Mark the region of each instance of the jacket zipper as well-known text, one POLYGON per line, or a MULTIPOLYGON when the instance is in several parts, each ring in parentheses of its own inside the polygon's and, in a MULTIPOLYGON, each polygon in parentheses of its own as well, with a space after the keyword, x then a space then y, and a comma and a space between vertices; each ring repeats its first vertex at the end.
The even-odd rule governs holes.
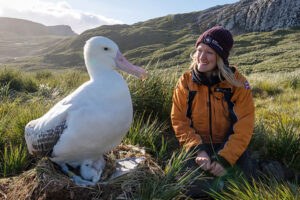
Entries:
POLYGON ((212 126, 211 111, 211 94, 212 94, 210 86, 208 86, 208 90, 209 100, 208 105, 209 103, 209 128, 211 140, 212 142, 212 126))

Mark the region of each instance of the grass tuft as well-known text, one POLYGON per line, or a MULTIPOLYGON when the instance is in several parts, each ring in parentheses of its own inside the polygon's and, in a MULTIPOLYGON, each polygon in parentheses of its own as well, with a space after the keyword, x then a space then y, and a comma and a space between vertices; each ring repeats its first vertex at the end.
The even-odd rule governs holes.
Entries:
POLYGON ((130 89, 134 108, 135 112, 140 113, 145 113, 146 116, 153 115, 157 116, 160 121, 165 121, 169 120, 169 117, 171 109, 172 103, 173 89, 176 83, 177 79, 176 75, 169 76, 166 72, 153 72, 151 71, 148 75, 147 80, 143 81, 135 79, 129 79, 127 76, 127 81, 130 89))
POLYGON ((5 145, 4 150, 0 155, 1 155, 0 160, 0 174, 4 177, 15 175, 21 172, 27 167, 29 163, 28 162, 27 147, 22 144, 18 145, 20 146, 15 146, 10 143, 8 144, 10 145, 5 145))
POLYGON ((38 80, 46 80, 53 77, 53 73, 50 71, 45 70, 43 71, 37 71, 35 74, 35 78, 38 80))
POLYGON ((292 119, 274 113, 275 117, 268 121, 264 120, 257 122, 254 135, 250 145, 250 148, 255 151, 259 152, 260 159, 271 160, 275 160, 280 162, 286 166, 293 169, 300 170, 300 138, 299 125, 292 119))
POLYGON ((210 195, 217 200, 241 200, 239 199, 248 200, 252 200, 273 199, 282 199, 295 200, 300 198, 300 188, 293 184, 289 183, 285 183, 279 182, 274 179, 271 179, 266 182, 258 181, 257 183, 254 179, 250 182, 244 179, 243 181, 238 183, 234 181, 229 181, 229 184, 223 192, 215 192, 210 195))
POLYGON ((195 153, 191 151, 186 153, 184 148, 178 152, 173 154, 166 167, 165 167, 163 176, 151 176, 145 177, 143 183, 139 189, 138 187, 137 195, 137 199, 173 199, 186 198, 186 196, 182 193, 186 187, 196 180, 202 178, 202 174, 195 176, 195 174, 198 168, 192 171, 190 170, 182 172, 184 164, 187 160, 192 158, 191 157, 195 153))
POLYGON ((150 114, 146 119, 145 112, 141 115, 135 113, 133 121, 129 131, 123 140, 123 143, 145 147, 147 151, 155 157, 156 157, 158 161, 162 161, 171 154, 168 151, 168 142, 162 134, 168 129, 167 123, 158 121, 158 117, 153 117, 150 114))
POLYGON ((20 76, 21 72, 10 70, 5 68, 4 70, 0 70, 0 86, 2 87, 9 84, 9 88, 12 90, 18 91, 21 92, 31 92, 29 93, 35 92, 38 90, 38 86, 37 83, 34 78, 30 76, 21 75, 20 76))

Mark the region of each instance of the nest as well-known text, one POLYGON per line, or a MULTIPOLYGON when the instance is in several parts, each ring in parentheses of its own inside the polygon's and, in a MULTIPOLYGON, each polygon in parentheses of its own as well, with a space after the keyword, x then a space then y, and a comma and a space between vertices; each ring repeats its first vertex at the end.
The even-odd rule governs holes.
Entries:
POLYGON ((119 145, 117 148, 110 152, 105 157, 106 161, 106 165, 99 183, 92 187, 89 186, 85 187, 76 185, 64 174, 60 171, 59 167, 45 157, 37 163, 36 167, 16 177, 0 179, 0 199, 19 200, 19 199, 34 200, 57 199, 55 200, 66 199, 91 199, 95 200, 100 199, 133 199, 137 188, 141 186, 144 178, 150 175, 161 176, 163 173, 161 169, 151 158, 148 154, 145 154, 144 150, 130 145, 119 145), (116 167, 116 160, 126 158, 137 157, 139 156, 143 156, 147 158, 140 164, 136 170, 127 174, 112 180, 109 179, 116 167))

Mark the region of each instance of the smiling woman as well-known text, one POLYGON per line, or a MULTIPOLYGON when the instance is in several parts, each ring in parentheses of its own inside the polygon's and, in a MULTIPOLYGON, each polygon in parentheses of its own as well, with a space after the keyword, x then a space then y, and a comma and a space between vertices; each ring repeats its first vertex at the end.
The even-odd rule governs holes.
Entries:
POLYGON ((204 73, 208 76, 210 76, 217 63, 217 59, 216 52, 206 44, 200 44, 197 49, 195 57, 196 55, 197 59, 197 70, 204 73))
MULTIPOLYGON (((188 150, 195 149, 195 159, 191 160, 186 163, 186 168, 195 168, 200 167, 199 175, 204 171, 215 177, 219 177, 226 174, 226 170, 235 165, 239 166, 247 175, 252 175, 252 172, 248 165, 250 159, 247 148, 251 138, 254 125, 254 106, 250 85, 244 86, 247 81, 234 67, 229 65, 228 59, 229 53, 233 45, 233 39, 232 34, 221 26, 217 26, 205 31, 198 39, 195 46, 196 50, 192 57, 191 71, 186 73, 181 76, 174 91, 172 111, 171 116, 173 128, 178 139, 182 146, 186 146, 188 150)), ((204 194, 204 190, 208 191, 213 182, 208 181, 199 181, 192 184, 187 190, 187 195, 194 197, 198 197, 204 194)))

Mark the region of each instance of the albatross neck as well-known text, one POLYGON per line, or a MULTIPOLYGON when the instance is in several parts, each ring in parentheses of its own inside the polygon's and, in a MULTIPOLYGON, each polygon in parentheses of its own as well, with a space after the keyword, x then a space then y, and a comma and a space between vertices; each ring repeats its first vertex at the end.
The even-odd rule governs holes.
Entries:
POLYGON ((103 80, 107 79, 111 79, 112 77, 117 78, 114 76, 120 77, 120 74, 114 70, 109 67, 108 67, 105 65, 97 63, 97 65, 93 63, 87 63, 87 70, 92 81, 103 80))

